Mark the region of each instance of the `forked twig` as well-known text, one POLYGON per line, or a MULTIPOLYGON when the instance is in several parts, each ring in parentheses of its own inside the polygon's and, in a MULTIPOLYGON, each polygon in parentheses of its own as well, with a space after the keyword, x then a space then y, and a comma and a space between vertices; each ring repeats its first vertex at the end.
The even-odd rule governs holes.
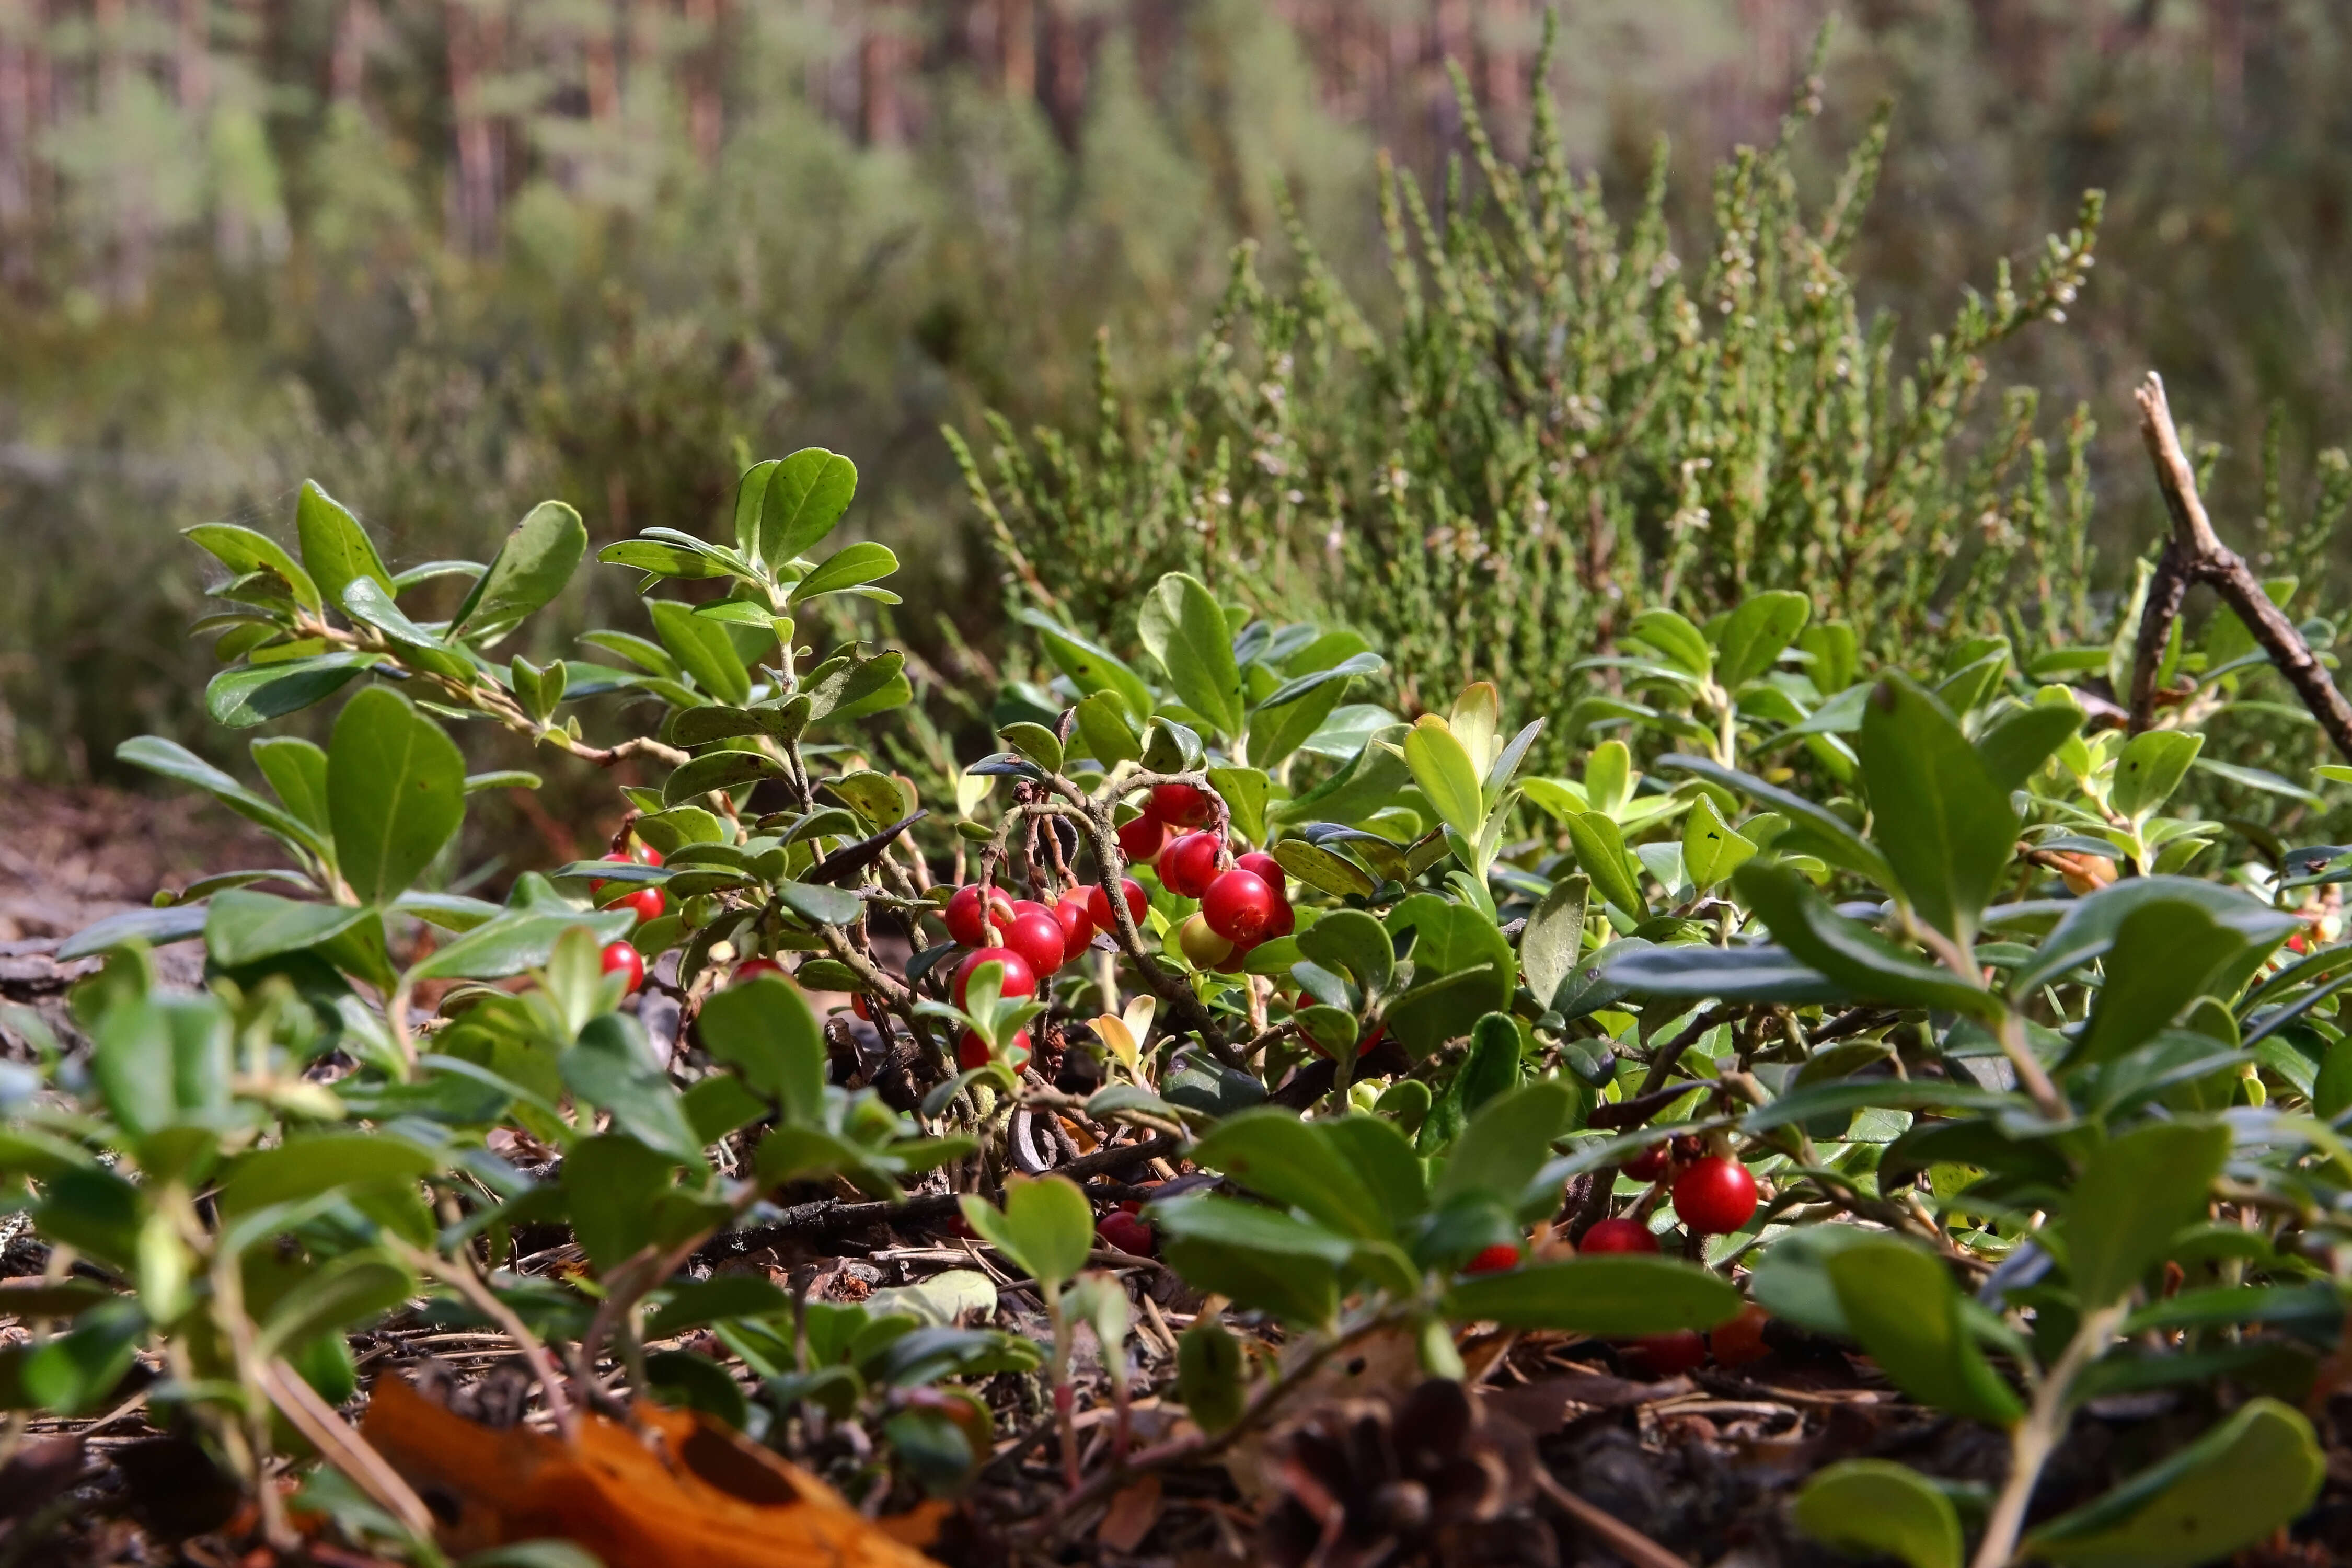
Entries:
POLYGON ((2326 732, 2340 755, 2352 762, 2352 703, 2348 703, 2294 623, 2269 597, 2242 558, 2219 541, 2198 493, 2194 471, 2181 447, 2159 376, 2151 372, 2137 395, 2143 433, 2173 525, 2149 588, 2138 629, 2129 707, 2129 729, 2134 734, 2150 728, 2158 695, 2157 678, 2188 587, 2199 583, 2210 584, 2242 621, 2326 732))

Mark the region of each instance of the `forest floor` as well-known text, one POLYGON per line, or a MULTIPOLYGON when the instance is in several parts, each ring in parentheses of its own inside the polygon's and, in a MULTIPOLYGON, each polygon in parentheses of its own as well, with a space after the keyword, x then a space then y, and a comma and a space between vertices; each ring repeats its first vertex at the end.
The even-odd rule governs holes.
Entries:
MULTIPOLYGON (((1793 1532, 1785 1504, 1804 1477, 1842 1458, 1893 1458, 1985 1497, 2001 1475, 2007 1450, 1997 1434, 1908 1404, 1862 1358, 1774 1325, 1760 1360, 1654 1379, 1612 1345, 1554 1335, 1472 1337, 1463 1347, 1475 1392, 1422 1382, 1409 1340, 1367 1341, 1325 1367, 1280 1417, 1213 1460, 1171 1468, 1064 1517, 1064 1472, 1034 1380, 1001 1375, 983 1387, 1000 1433, 996 1453, 929 1547, 946 1563, 1072 1563, 1159 1568, 1433 1563, 1448 1567, 1803 1568, 1844 1562, 1793 1532)), ((142 1388, 155 1370, 135 1373, 120 1406, 93 1420, 0 1426, 0 1568, 65 1568, 114 1563, 267 1568, 278 1562, 359 1568, 376 1560, 319 1538, 289 1556, 259 1544, 253 1516, 184 1436, 149 1426, 142 1388)), ((265 841, 204 802, 17 787, 0 843, 0 1061, 31 1055, 25 1008, 71 1046, 65 990, 89 964, 58 965, 50 956, 64 936, 207 871, 267 864, 265 841)), ((1000 1259, 944 1223, 906 1220, 713 1243, 698 1268, 761 1273, 815 1300, 850 1301, 953 1275, 967 1288, 984 1279, 994 1307, 965 1320, 1047 1339, 1041 1304, 1000 1259)), ((2082 1501, 2207 1425, 2215 1389, 2135 1394, 2087 1405, 2044 1477, 2037 1514, 2082 1501)), ((454 1408, 480 1412, 514 1372, 501 1337, 400 1315, 355 1340, 362 1390, 344 1413, 357 1422, 377 1379, 422 1376, 454 1408)), ((1149 1392, 1174 1379, 1175 1339, 1203 1303, 1157 1262, 1112 1254, 1134 1297, 1135 1389, 1126 1438, 1137 1449, 1185 1432, 1181 1413, 1149 1392)), ((2327 1491, 2294 1536, 2238 1557, 2242 1568, 2352 1562, 2352 1394, 2317 1413, 2330 1450, 2327 1491)), ((1098 1465, 1118 1438, 1109 1382, 1089 1336, 1080 1336, 1078 1425, 1087 1465, 1098 1465)), ((39 1274, 47 1252, 0 1214, 0 1278, 39 1274)), ((856 1470, 856 1436, 836 1431, 791 1457, 838 1479, 856 1470)), ((826 1557, 749 1543, 711 1568, 814 1568, 826 1557)), ((166 984, 200 982, 200 950, 191 942, 158 953, 166 984)), ((562 1235, 535 1240, 525 1271, 560 1272, 577 1252, 562 1235)), ((506 1418, 545 1424, 517 1397, 506 1418)), ((860 1499, 871 1509, 913 1502, 885 1495, 860 1499)), ((26 1331, 0 1317, 0 1344, 26 1331)))

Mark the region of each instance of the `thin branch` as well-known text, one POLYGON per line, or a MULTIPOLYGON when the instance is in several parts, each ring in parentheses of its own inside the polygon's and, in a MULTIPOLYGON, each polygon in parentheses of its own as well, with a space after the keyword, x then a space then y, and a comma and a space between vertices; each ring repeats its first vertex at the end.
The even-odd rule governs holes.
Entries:
POLYGON ((426 1505, 376 1449, 345 1422, 286 1362, 279 1358, 257 1368, 257 1382, 272 1405, 339 1470, 415 1536, 429 1542, 436 1532, 436 1520, 426 1505))
MULTIPOLYGON (((2190 583, 2210 584, 2247 628, 2320 725, 2340 755, 2352 761, 2352 708, 2292 621, 2269 597, 2242 558, 2220 542, 2196 489, 2195 473, 2180 445, 2159 375, 2151 373, 2137 393, 2142 431, 2174 528, 2165 552, 2166 563, 2177 562, 2183 589, 2190 583)), ((2171 614, 2158 615, 2156 584, 2151 585, 2148 607, 2144 610, 2136 653, 2131 729, 2145 730, 2152 718, 2154 671, 2171 633, 2171 614), (2142 703, 2144 674, 2147 703, 2142 703)), ((2179 592, 2173 591, 2171 610, 2177 613, 2179 592)))

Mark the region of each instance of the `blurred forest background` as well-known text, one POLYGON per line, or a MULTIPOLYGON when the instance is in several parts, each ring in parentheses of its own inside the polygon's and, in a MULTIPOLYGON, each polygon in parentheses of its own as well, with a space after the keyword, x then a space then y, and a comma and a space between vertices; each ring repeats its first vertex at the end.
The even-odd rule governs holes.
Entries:
MULTIPOLYGON (((1376 312, 1385 282, 1375 158, 1382 148, 1442 203, 1465 131, 1445 62, 1458 62, 1506 153, 1526 144, 1538 0, 0 0, 0 779, 108 780, 117 740, 152 730, 222 752, 200 709, 211 656, 185 629, 203 610, 204 563, 175 530, 221 517, 283 531, 300 478, 314 474, 371 522, 397 568, 461 552, 478 555, 537 499, 572 500, 599 542, 656 522, 699 529, 726 500, 741 461, 819 443, 853 455, 866 477, 852 522, 908 560, 898 631, 936 659, 983 668, 1001 598, 981 524, 940 427, 1079 422, 1091 411, 1097 331, 1138 405, 1179 377, 1245 238, 1275 275, 1286 267, 1285 202, 1333 269, 1376 312)), ((2002 254, 2031 255, 2094 184, 2110 192, 2098 270, 2066 323, 2000 348, 1997 376, 2038 384, 2054 411, 2085 401, 2104 428, 2091 458, 2108 579, 2156 532, 2157 510, 2126 410, 2137 374, 2160 367, 2179 411, 2224 448, 2217 500, 2225 525, 2258 508, 2266 431, 2284 485, 2309 487, 2318 449, 2352 434, 2352 9, 2317 0, 1846 0, 1800 174, 1823 191, 1884 100, 1895 105, 1886 171, 1853 259, 1866 306, 1899 312, 1914 349, 2002 254)), ((1770 140, 1829 5, 1825 0, 1562 0, 1552 77, 1570 153, 1625 209, 1638 202, 1656 137, 1672 139, 1670 213, 1703 238, 1711 167, 1733 145, 1770 140)))

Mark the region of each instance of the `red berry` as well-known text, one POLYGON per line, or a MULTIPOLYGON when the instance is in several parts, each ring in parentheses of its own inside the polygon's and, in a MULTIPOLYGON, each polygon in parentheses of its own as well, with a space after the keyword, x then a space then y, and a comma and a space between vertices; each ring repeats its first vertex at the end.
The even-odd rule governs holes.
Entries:
POLYGON ((784 976, 785 971, 774 959, 763 956, 751 958, 738 964, 733 973, 733 980, 739 984, 765 976, 784 976))
POLYGON ((643 983, 645 972, 644 958, 629 942, 620 941, 608 944, 601 951, 601 970, 606 973, 619 973, 625 974, 625 994, 635 992, 643 983))
POLYGON ((856 993, 852 995, 852 1009, 857 1017, 869 1023, 873 1021, 874 1016, 866 997, 863 993, 856 993))
POLYGON ((1696 1331, 1685 1330, 1635 1340, 1622 1351, 1627 1360, 1646 1375, 1660 1378, 1676 1376, 1703 1365, 1708 1356, 1706 1340, 1696 1331))
POLYGON ((1764 1327, 1770 1318, 1764 1309, 1750 1302, 1737 1316, 1714 1329, 1709 1335, 1709 1347, 1716 1361, 1723 1366, 1734 1366, 1762 1358, 1770 1351, 1763 1337, 1764 1327))
POLYGON ((1498 1243, 1484 1248, 1463 1266, 1462 1272, 1466 1275, 1480 1275, 1507 1271, 1517 1267, 1521 1256, 1519 1248, 1514 1245, 1498 1243))
POLYGON ((640 924, 657 919, 663 912, 667 903, 660 889, 648 887, 641 889, 615 902, 611 908, 625 908, 633 910, 640 924))
POLYGON ((1034 994, 1036 988, 1036 972, 1019 952, 1002 947, 978 949, 966 956, 954 973, 953 993, 958 1005, 963 1005, 970 977, 982 964, 992 962, 1002 965, 999 995, 1004 998, 1026 997, 1034 994))
POLYGON ((1665 1142, 1651 1145, 1622 1165, 1622 1173, 1638 1181, 1654 1182, 1665 1173, 1669 1164, 1670 1152, 1665 1142))
POLYGON ((1290 903, 1277 893, 1275 899, 1273 911, 1261 940, 1269 940, 1290 935, 1297 929, 1295 912, 1290 903))
MULTIPOLYGON (((993 1058, 984 1040, 975 1032, 967 1030, 960 1037, 957 1051, 958 1067, 966 1071, 986 1067, 993 1058)), ((1030 1034, 1025 1030, 1017 1034, 1005 1053, 1009 1064, 1016 1068, 1026 1064, 1031 1055, 1030 1034)))
POLYGON ((1236 943, 1253 944, 1264 937, 1275 916, 1276 897, 1263 879, 1253 873, 1235 868, 1225 872, 1215 879, 1202 897, 1202 912, 1211 930, 1236 943))
POLYGON ((1088 911, 1087 893, 1083 888, 1073 888, 1065 893, 1050 911, 1063 929, 1066 958, 1073 957, 1088 945, 1094 933, 1094 922, 1088 911))
POLYGON ((1039 906, 1034 906, 1015 917, 1003 937, 1004 946, 1023 957, 1036 976, 1049 975, 1061 966, 1065 957, 1065 941, 1062 927, 1053 915, 1039 906))
POLYGON ((1675 1179, 1673 1189, 1675 1208, 1686 1226, 1696 1234, 1727 1234, 1738 1230, 1754 1214, 1758 1205, 1758 1189, 1753 1177, 1738 1161, 1711 1154, 1696 1161, 1675 1179))
MULTIPOLYGON (((988 945, 993 938, 983 927, 982 910, 982 890, 978 884, 968 884, 959 889, 947 903, 943 918, 952 939, 960 944, 975 948, 988 945)), ((988 900, 993 923, 1000 926, 1009 921, 1013 915, 1013 900, 1000 889, 988 889, 988 900)))
MULTIPOLYGON (((1087 910, 1096 928, 1106 932, 1117 931, 1116 914, 1106 892, 1100 883, 1089 886, 1087 894, 1087 910)), ((1141 929, 1149 905, 1149 900, 1140 884, 1131 879, 1122 879, 1122 893, 1133 922, 1141 929)))
MULTIPOLYGON (((629 852, 625 858, 641 864, 658 868, 665 863, 663 854, 648 845, 639 842, 629 852)), ((607 858, 624 858, 618 855, 607 858)))
POLYGON ((1591 1227, 1579 1244, 1579 1252, 1583 1255, 1643 1253, 1657 1254, 1661 1247, 1654 1234, 1643 1225, 1634 1219, 1612 1217, 1601 1220, 1591 1227))
POLYGON ((1156 864, 1160 880, 1169 890, 1181 898, 1199 899, 1217 876, 1222 847, 1215 834, 1192 831, 1174 839, 1162 849, 1156 864))
POLYGON ((1104 1216, 1097 1226, 1097 1236, 1108 1247, 1136 1256, 1151 1256, 1155 1249, 1155 1240, 1151 1226, 1137 1214, 1115 1211, 1104 1216))
POLYGON ((1122 857, 1129 863, 1150 863, 1160 853, 1167 832, 1167 825, 1155 815, 1146 812, 1117 828, 1116 837, 1122 857))
POLYGON ((1249 851, 1237 856, 1234 865, 1259 876, 1279 896, 1286 896, 1286 875, 1280 864, 1272 855, 1263 851, 1249 851))
POLYGON ((1157 785, 1151 789, 1150 812, 1168 824, 1184 827, 1200 827, 1210 822, 1213 815, 1213 801, 1206 792, 1194 785, 1181 783, 1157 785))

